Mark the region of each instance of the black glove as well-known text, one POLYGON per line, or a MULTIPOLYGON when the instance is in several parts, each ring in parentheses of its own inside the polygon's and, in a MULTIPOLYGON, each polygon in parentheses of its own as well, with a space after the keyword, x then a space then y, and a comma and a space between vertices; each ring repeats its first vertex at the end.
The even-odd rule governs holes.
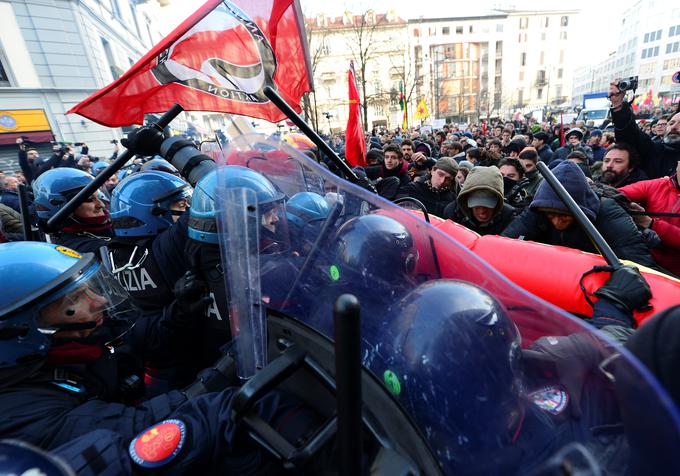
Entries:
POLYGON ((646 306, 652 296, 651 290, 649 285, 640 273, 637 268, 629 266, 622 266, 612 272, 606 283, 593 294, 599 298, 606 299, 618 305, 625 311, 631 313, 636 309, 642 308, 646 306))
POLYGON ((208 294, 208 287, 204 280, 199 279, 193 271, 187 271, 176 283, 173 291, 176 299, 176 306, 181 313, 188 316, 203 316, 212 299, 208 294))
POLYGON ((150 124, 137 129, 128 134, 127 138, 121 139, 121 144, 135 154, 145 156, 159 155, 161 145, 165 138, 162 129, 155 124, 150 124))
POLYGON ((238 379, 236 369, 236 363, 234 359, 231 355, 227 354, 218 359, 213 367, 202 370, 197 376, 196 380, 182 391, 188 400, 206 393, 220 391, 231 386, 238 386, 238 379))

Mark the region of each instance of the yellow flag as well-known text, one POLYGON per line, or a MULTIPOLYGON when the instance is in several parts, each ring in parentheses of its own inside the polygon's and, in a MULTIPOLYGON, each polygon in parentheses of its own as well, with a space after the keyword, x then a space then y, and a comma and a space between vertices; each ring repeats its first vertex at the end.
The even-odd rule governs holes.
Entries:
POLYGON ((430 115, 427 105, 425 101, 425 98, 422 98, 417 107, 414 115, 414 119, 419 120, 423 120, 429 117, 430 115))

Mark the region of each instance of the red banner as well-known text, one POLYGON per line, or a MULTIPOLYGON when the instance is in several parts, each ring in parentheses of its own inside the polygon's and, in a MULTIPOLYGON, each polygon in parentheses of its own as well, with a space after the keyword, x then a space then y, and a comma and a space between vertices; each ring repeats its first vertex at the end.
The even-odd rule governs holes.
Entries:
POLYGON ((270 85, 297 111, 301 110, 299 105, 302 95, 312 89, 309 59, 302 15, 297 0, 209 0, 118 79, 71 109, 67 113, 77 113, 105 126, 114 127, 143 123, 144 113, 163 113, 178 101, 185 110, 233 113, 275 122, 286 118, 263 94, 264 87, 270 85))
POLYGON ((366 166, 366 146, 363 128, 361 123, 360 110, 360 96, 356 85, 354 69, 352 64, 348 72, 349 94, 349 114, 346 131, 345 146, 345 158, 352 167, 361 166, 366 166))

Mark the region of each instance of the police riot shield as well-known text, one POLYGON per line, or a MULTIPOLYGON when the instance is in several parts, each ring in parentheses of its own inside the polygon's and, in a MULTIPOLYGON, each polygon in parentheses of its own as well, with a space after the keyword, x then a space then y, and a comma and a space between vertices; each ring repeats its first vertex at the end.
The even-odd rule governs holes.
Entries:
MULTIPOLYGON (((295 216, 317 220, 316 226, 286 227, 285 234, 303 233, 307 236, 285 238, 290 245, 272 250, 262 241, 246 245, 238 223, 221 218, 228 225, 220 232, 221 249, 257 249, 261 292, 260 301, 248 303, 254 308, 262 307, 271 325, 274 317, 286 316, 329 340, 333 341, 333 304, 340 295, 351 292, 361 303, 361 335, 364 366, 417 428, 444 474, 552 474, 566 464, 587 474, 662 474, 680 472, 680 464, 672 454, 680 445, 680 414, 660 384, 632 355, 589 325, 519 288, 454 239, 428 224, 417 210, 402 208, 338 177, 288 145, 255 135, 237 138, 224 153, 223 168, 245 163, 255 155, 262 164, 256 170, 285 196, 284 203, 300 192, 313 192, 328 205, 321 221, 312 206, 295 216)), ((232 297, 241 291, 246 278, 234 278, 226 284, 232 297)), ((261 232, 271 224, 257 207, 250 207, 250 214, 256 213, 261 232)), ((269 349, 284 345, 291 336, 270 336, 269 349)), ((371 412, 371 399, 364 394, 364 409, 371 412)), ((233 273, 249 274, 252 270, 238 268, 233 273)))

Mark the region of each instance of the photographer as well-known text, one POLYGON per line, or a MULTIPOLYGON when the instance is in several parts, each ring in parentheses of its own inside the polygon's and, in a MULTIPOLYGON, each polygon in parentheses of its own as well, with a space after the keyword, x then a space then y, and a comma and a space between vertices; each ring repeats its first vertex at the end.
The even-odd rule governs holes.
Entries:
POLYGON ((611 103, 612 119, 615 127, 616 141, 626 143, 637 149, 640 156, 640 168, 651 178, 658 178, 672 175, 675 171, 677 164, 680 159, 680 113, 676 112, 668 121, 663 136, 663 140, 655 142, 637 126, 631 106, 625 99, 626 91, 637 87, 637 78, 630 78, 623 81, 616 80, 610 83, 609 96, 611 103))

